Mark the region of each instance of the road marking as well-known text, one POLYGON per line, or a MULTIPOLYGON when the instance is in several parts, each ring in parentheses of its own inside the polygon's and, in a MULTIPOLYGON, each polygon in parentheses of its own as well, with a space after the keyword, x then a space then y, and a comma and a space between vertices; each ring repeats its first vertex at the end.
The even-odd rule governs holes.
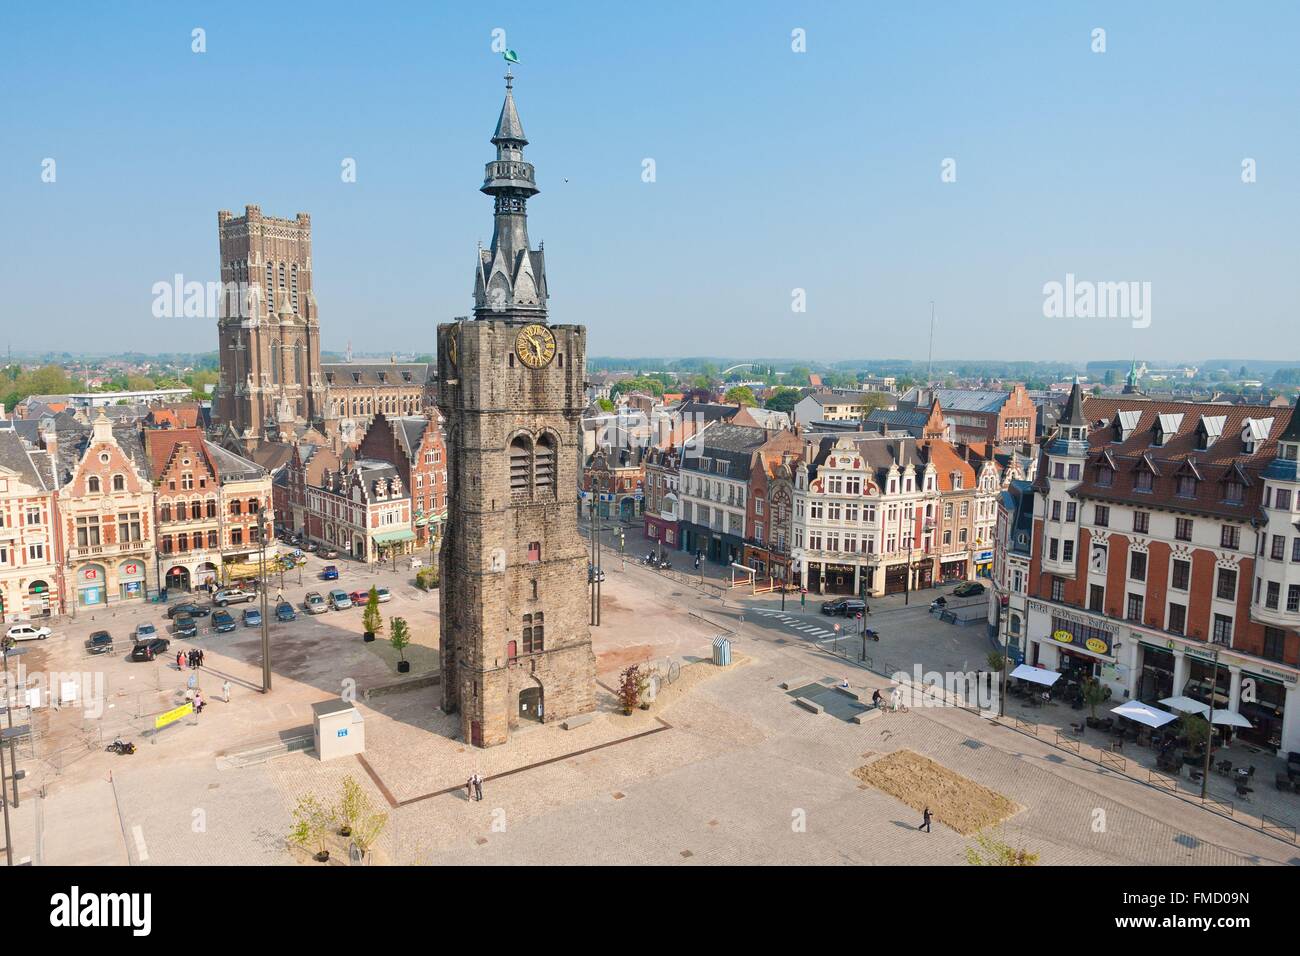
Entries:
POLYGON ((145 862, 149 860, 149 856, 145 842, 141 825, 135 825, 132 831, 136 846, 137 857, 140 862, 145 862))

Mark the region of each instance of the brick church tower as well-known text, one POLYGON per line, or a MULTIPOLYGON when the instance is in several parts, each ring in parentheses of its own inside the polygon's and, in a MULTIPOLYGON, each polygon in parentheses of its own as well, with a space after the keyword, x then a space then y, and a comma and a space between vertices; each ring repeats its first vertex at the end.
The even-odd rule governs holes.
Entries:
POLYGON ((312 286, 311 219, 305 212, 291 220, 263 216, 259 206, 248 205, 242 218, 224 210, 218 213, 221 278, 226 287, 247 290, 247 294, 221 298, 222 311, 218 321, 220 377, 214 396, 214 416, 227 442, 251 448, 261 440, 286 440, 299 425, 322 423, 326 407, 326 384, 321 375, 318 314, 312 286))
POLYGON ((577 529, 577 472, 579 424, 584 407, 585 327, 548 324, 544 250, 529 248, 525 203, 538 192, 532 165, 523 160, 524 137, 507 72, 505 99, 493 138, 497 159, 487 163, 482 191, 495 199, 494 230, 490 248, 479 250, 474 278, 474 319, 442 324, 438 330, 439 406, 447 422, 449 508, 441 555, 442 580, 440 590, 443 709, 461 714, 462 738, 476 746, 503 744, 520 721, 556 721, 594 709, 595 665, 588 626, 587 551, 577 529))

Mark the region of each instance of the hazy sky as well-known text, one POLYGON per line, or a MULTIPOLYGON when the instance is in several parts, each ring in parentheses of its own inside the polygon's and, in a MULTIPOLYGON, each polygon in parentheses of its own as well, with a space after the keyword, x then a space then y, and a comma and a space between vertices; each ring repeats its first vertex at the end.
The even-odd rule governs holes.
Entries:
POLYGON ((930 299, 937 301, 936 358, 1294 357, 1300 210, 1300 63, 1295 50, 1300 7, 1289 3, 860 3, 456 4, 431 3, 5 4, 0 11, 0 348, 215 349, 213 321, 153 318, 151 286, 178 273, 201 282, 217 278, 216 211, 257 203, 267 215, 313 214, 315 283, 325 348, 433 350, 435 323, 470 311, 475 241, 491 239, 491 200, 477 191, 503 92, 503 61, 491 48, 494 27, 520 55, 515 93, 542 193, 530 203, 530 235, 547 243, 552 321, 588 324, 591 354, 925 358, 930 299), (1044 318, 1045 282, 1150 282, 1150 319, 1044 318), (357 183, 341 182, 343 159, 356 159, 357 183), (191 52, 193 28, 205 29, 207 53, 191 52), (1258 182, 1242 183, 1242 160, 1255 160, 1258 182), (794 29, 806 30, 806 53, 791 50, 794 29), (41 182, 44 159, 55 159, 56 182, 41 182), (794 289, 806 290, 806 312, 792 312, 794 289), (955 160, 956 182, 941 182, 944 160, 955 160), (1093 53, 1095 28, 1105 29, 1105 53, 1093 53), (654 159, 656 181, 642 182, 644 159, 654 159))

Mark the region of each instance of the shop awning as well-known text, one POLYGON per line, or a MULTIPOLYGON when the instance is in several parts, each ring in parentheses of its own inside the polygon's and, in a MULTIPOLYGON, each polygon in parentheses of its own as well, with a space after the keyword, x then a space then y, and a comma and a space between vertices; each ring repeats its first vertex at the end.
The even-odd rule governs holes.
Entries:
POLYGON ((1223 709, 1214 709, 1211 719, 1211 723, 1217 725, 1237 727, 1252 728, 1253 726, 1250 721, 1235 711, 1223 709))
POLYGON ((396 531, 386 532, 374 535, 373 542, 379 545, 391 544, 406 541, 414 540, 415 536, 414 532, 409 529, 402 529, 396 531))
POLYGON ((1010 677, 1026 680, 1047 686, 1053 685, 1061 676, 1059 672, 1048 670, 1044 668, 1021 664, 1011 672, 1010 677))
POLYGON ((1159 700, 1160 704, 1184 713, 1198 714, 1203 716, 1209 713, 1210 709, 1207 705, 1186 696, 1175 696, 1159 700))
POLYGON ((1111 713, 1130 719, 1147 726, 1157 728, 1177 719, 1175 715, 1139 701, 1129 701, 1111 709, 1111 713))

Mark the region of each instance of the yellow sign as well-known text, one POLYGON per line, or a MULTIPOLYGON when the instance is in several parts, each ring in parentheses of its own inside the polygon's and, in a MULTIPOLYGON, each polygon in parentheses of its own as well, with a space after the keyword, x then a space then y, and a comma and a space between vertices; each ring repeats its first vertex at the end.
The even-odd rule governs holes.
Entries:
POLYGON ((155 720, 155 729, 160 729, 186 716, 192 712, 193 708, 192 702, 186 702, 186 703, 172 710, 159 715, 155 720))
POLYGON ((1089 638, 1085 643, 1085 647, 1092 652, 1100 654, 1107 654, 1109 649, 1105 641, 1095 638, 1089 638))
POLYGON ((1054 640, 1063 643, 1072 643, 1074 640, 1074 636, 1071 632, 1062 629, 1053 632, 1052 636, 1054 640))

